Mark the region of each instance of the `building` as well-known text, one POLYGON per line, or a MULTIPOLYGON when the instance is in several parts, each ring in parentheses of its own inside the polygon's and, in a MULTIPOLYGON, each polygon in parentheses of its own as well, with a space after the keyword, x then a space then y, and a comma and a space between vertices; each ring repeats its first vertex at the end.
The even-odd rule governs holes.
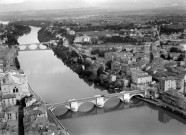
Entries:
POLYGON ((29 97, 25 99, 26 107, 30 106, 38 101, 37 100, 37 99, 31 96, 32 97, 29 97))
POLYGON ((28 97, 30 94, 30 93, 28 89, 28 83, 27 78, 25 74, 20 74, 17 72, 13 71, 11 72, 5 73, 4 76, 2 76, 0 81, 1 85, 2 95, 13 94, 15 94, 16 98, 16 100, 20 100, 23 97, 27 95, 28 97))
POLYGON ((169 76, 171 77, 164 77, 160 78, 159 82, 160 80, 160 88, 159 88, 161 92, 165 92, 169 90, 170 89, 176 89, 176 81, 175 77, 169 76))
POLYGON ((125 61, 128 61, 132 59, 133 55, 131 52, 107 52, 109 53, 105 53, 105 58, 107 61, 112 60, 112 61, 115 60, 122 63, 125 61))
POLYGON ((91 43, 91 37, 89 36, 83 35, 85 36, 76 37, 74 41, 74 43, 85 43, 83 42, 91 43))
POLYGON ((17 122, 18 118, 18 108, 20 107, 16 106, 14 106, 6 109, 8 110, 5 112, 5 116, 6 120, 11 122, 12 121, 16 122, 15 124, 17 124, 16 120, 17 122))
POLYGON ((121 63, 117 61, 112 61, 111 65, 111 69, 112 71, 116 71, 117 72, 121 70, 121 63))
POLYGON ((4 59, 2 58, 0 58, 0 73, 2 73, 4 69, 4 59))
POLYGON ((138 85, 141 84, 147 84, 152 82, 152 76, 148 75, 148 73, 141 70, 139 70, 133 69, 135 70, 131 70, 131 74, 132 82, 138 85))
POLYGON ((110 82, 115 82, 117 78, 116 75, 110 75, 110 82))
POLYGON ((16 98, 15 94, 5 94, 7 95, 2 95, 2 106, 3 108, 8 107, 10 107, 16 105, 16 98))

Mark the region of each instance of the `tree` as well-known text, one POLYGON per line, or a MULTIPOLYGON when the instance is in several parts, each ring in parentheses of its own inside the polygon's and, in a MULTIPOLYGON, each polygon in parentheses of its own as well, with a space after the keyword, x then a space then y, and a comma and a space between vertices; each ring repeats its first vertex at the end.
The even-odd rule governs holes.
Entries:
POLYGON ((163 54, 161 54, 160 57, 164 59, 165 59, 165 55, 163 54))
POLYGON ((63 40, 61 38, 58 43, 59 46, 63 46, 63 40))
POLYGON ((104 71, 104 67, 102 66, 100 66, 97 71, 97 76, 99 77, 104 71))
POLYGON ((185 56, 186 55, 182 54, 178 57, 178 61, 184 61, 185 57, 185 56))
POLYGON ((111 65, 112 61, 110 60, 111 61, 107 61, 106 65, 108 69, 111 69, 111 65))
POLYGON ((170 50, 170 52, 181 53, 181 50, 180 49, 176 47, 172 47, 170 50))

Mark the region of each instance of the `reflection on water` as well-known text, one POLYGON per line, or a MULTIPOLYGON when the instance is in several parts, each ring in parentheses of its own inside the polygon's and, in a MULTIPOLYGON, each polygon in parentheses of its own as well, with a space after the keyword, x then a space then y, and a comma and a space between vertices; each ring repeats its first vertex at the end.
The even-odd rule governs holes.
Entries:
POLYGON ((105 106, 101 108, 97 107, 94 105, 91 107, 87 104, 84 105, 83 109, 81 107, 79 111, 78 109, 78 112, 73 112, 68 109, 64 107, 54 109, 53 111, 57 118, 61 120, 66 119, 72 118, 85 117, 95 115, 117 111, 127 109, 138 107, 140 107, 144 106, 144 102, 143 101, 139 101, 137 104, 137 101, 134 105, 134 103, 129 104, 131 103, 126 103, 120 102, 115 106, 114 107, 111 105, 105 106), (80 111, 82 110, 86 110, 88 111, 80 111), (88 108, 90 109, 87 109, 88 108))

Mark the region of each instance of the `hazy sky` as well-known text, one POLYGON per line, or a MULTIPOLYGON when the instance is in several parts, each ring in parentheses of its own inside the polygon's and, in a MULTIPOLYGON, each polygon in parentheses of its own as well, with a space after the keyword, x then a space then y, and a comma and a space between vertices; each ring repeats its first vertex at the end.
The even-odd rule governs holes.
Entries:
POLYGON ((113 8, 122 8, 127 10, 151 8, 160 7, 165 7, 181 5, 186 7, 186 0, 0 0, 0 12, 14 11, 25 10, 31 10, 50 9, 62 9, 75 8, 90 7, 94 7, 113 8))

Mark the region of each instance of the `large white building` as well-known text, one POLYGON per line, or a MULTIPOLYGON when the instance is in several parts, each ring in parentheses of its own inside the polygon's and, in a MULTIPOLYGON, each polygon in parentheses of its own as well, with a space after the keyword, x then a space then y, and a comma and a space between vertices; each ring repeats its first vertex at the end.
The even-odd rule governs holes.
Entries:
POLYGON ((148 75, 148 73, 141 70, 136 69, 132 69, 134 70, 131 70, 131 74, 132 82, 138 85, 139 84, 147 84, 152 82, 152 76, 148 75))
POLYGON ((1 86, 2 95, 13 94, 15 94, 16 98, 16 100, 19 100, 23 97, 27 95, 28 97, 30 94, 30 93, 28 89, 28 83, 27 78, 25 74, 21 74, 15 71, 11 71, 13 72, 4 73, 6 74, 1 74, 0 80, 1 86))
POLYGON ((170 89, 176 89, 176 79, 173 77, 165 77, 167 78, 164 77, 160 79, 160 91, 163 92, 168 91, 170 89))
POLYGON ((91 43, 91 37, 86 35, 83 36, 77 37, 76 37, 74 41, 74 43, 81 43, 86 42, 91 43))

